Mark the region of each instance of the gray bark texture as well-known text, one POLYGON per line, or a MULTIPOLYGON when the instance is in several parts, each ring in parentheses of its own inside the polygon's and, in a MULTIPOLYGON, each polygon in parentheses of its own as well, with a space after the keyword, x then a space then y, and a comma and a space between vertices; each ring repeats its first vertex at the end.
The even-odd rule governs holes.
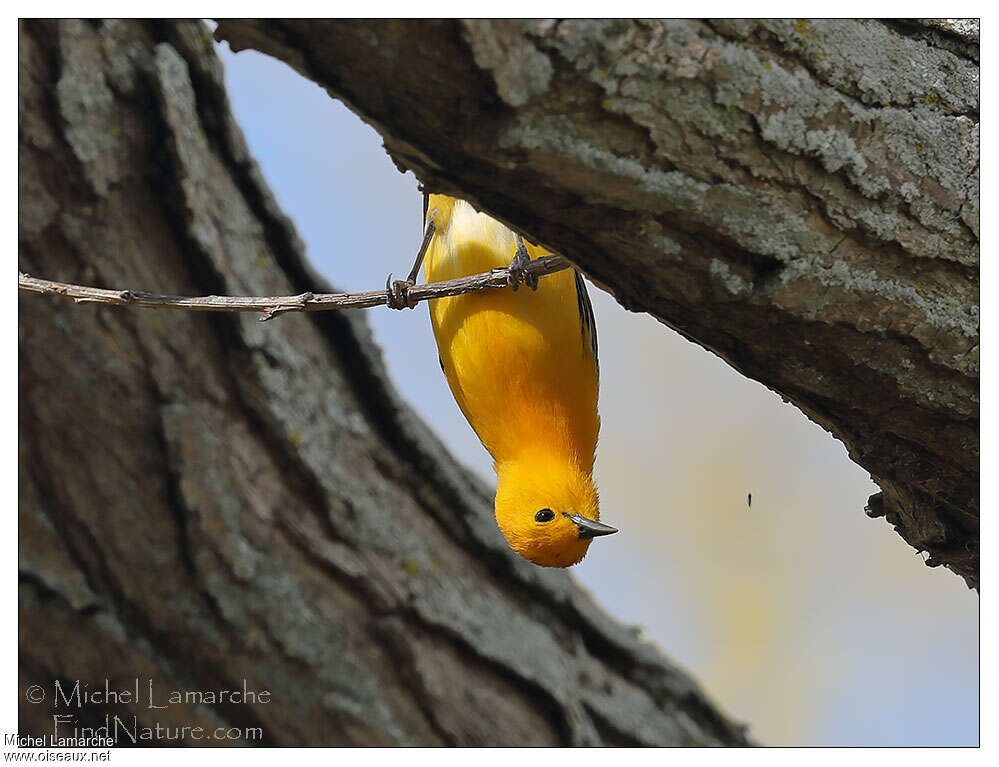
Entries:
MULTIPOLYGON (((260 727, 263 743, 273 745, 492 744, 744 745, 747 737, 706 699, 694 682, 633 630, 611 620, 565 572, 539 569, 511 554, 495 527, 489 489, 456 462, 391 387, 362 311, 287 315, 263 324, 251 315, 203 314, 75 304, 57 296, 19 295, 19 733, 52 734, 54 681, 100 691, 153 683, 160 697, 170 690, 269 689, 269 703, 188 705, 150 711, 144 698, 68 708, 76 726, 101 726, 107 714, 143 726, 260 727), (45 703, 29 702, 30 685, 42 685, 45 703)), ((189 294, 279 295, 330 289, 309 270, 300 241, 268 191, 230 113, 210 34, 200 22, 28 21, 19 24, 19 268, 29 274, 83 284, 189 294)))
POLYGON ((710 21, 474 21, 424 22, 222 21, 215 35, 237 49, 252 47, 283 60, 345 102, 381 133, 398 166, 412 169, 430 188, 462 196, 572 260, 628 309, 648 312, 786 398, 841 440, 883 490, 867 503, 870 516, 884 516, 908 543, 978 587, 979 498, 979 45, 977 21, 780 20, 710 21))

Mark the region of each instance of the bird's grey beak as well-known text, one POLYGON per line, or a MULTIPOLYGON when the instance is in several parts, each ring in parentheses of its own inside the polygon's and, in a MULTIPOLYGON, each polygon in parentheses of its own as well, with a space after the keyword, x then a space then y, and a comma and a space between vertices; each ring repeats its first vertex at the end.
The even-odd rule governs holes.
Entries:
POLYGON ((597 521, 591 520, 577 513, 571 515, 565 514, 579 529, 579 539, 591 539, 597 537, 608 535, 618 532, 618 529, 597 521))

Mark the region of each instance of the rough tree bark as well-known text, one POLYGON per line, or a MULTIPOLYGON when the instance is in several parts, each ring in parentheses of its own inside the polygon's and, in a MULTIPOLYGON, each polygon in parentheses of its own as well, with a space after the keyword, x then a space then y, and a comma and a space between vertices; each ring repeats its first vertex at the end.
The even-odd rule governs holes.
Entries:
MULTIPOLYGON (((391 388, 361 311, 287 316, 262 324, 249 315, 211 315, 70 304, 66 299, 19 295, 19 692, 21 733, 52 734, 54 712, 72 715, 59 731, 103 725, 105 713, 137 726, 260 727, 268 744, 741 744, 746 739, 659 650, 604 614, 566 573, 536 568, 511 555, 494 525, 489 491, 455 461, 391 388), (244 678, 251 689, 271 691, 270 703, 146 706, 149 680, 161 705, 170 690, 239 690, 244 678), (54 708, 53 681, 103 692, 104 680, 120 691, 140 682, 140 700, 54 708)), ((275 205, 231 117, 209 34, 199 22, 27 22, 19 25, 19 267, 31 274, 90 285, 131 287, 183 294, 286 294, 327 289, 309 270, 294 230, 275 205)))
POLYGON ((869 515, 886 517, 905 540, 977 587, 979 496, 979 224, 978 23, 935 21, 479 21, 280 22, 222 21, 216 34, 237 49, 251 47, 276 56, 328 89, 381 132, 392 156, 433 188, 458 194, 568 257, 630 309, 650 313, 788 399, 841 440, 884 491, 869 499, 869 515))

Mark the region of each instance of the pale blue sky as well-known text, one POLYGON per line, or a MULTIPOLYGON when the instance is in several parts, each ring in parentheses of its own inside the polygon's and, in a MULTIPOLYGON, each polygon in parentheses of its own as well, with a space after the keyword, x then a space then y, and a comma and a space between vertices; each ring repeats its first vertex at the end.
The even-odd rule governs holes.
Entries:
MULTIPOLYGON (((627 313, 608 296, 591 287, 601 342, 601 437, 596 468, 604 520, 621 527, 622 533, 596 542, 574 574, 617 617, 642 628, 665 652, 700 678, 711 696, 732 716, 749 724, 755 737, 769 744, 908 745, 972 745, 978 742, 978 597, 943 569, 929 570, 883 521, 866 519, 862 506, 875 488, 866 472, 849 461, 844 446, 781 399, 649 317, 627 313), (753 492, 753 510, 746 510, 746 492, 753 492)), ((401 175, 388 158, 376 133, 339 103, 282 64, 252 51, 233 55, 221 45, 230 97, 251 149, 284 210, 294 220, 316 267, 341 289, 360 290, 381 287, 388 272, 407 273, 421 236, 421 203, 412 174, 401 175)), ((425 305, 413 311, 372 310, 367 314, 398 390, 434 428, 459 459, 493 482, 489 458, 460 414, 441 375, 425 305)))

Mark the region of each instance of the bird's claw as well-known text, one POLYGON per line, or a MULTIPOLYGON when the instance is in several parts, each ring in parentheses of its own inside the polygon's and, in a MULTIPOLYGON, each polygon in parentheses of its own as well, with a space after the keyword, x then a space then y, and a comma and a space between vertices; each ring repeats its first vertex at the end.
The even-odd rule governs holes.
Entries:
POLYGON ((508 283, 515 292, 521 284, 525 284, 533 290, 536 290, 538 286, 538 276, 526 271, 527 267, 530 262, 530 257, 522 243, 518 243, 517 251, 508 268, 508 283))
POLYGON ((391 309, 400 310, 407 308, 414 309, 418 302, 410 296, 409 289, 415 285, 415 282, 411 280, 392 280, 391 272, 386 280, 387 304, 391 309))

